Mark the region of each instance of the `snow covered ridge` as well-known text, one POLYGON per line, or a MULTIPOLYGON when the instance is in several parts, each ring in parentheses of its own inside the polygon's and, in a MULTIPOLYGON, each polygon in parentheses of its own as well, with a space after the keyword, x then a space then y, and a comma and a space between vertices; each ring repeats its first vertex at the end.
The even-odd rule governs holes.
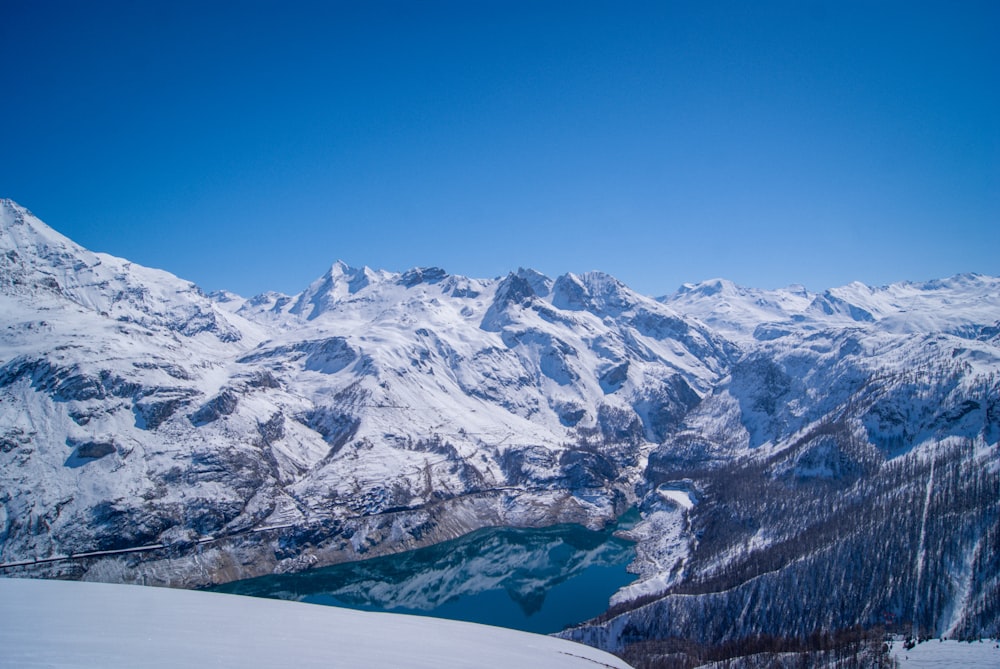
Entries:
POLYGON ((743 287, 722 279, 684 285, 674 294, 660 298, 662 302, 687 315, 695 316, 728 337, 738 340, 775 338, 791 332, 814 332, 830 326, 849 327, 904 334, 947 333, 969 339, 991 339, 999 333, 997 316, 1000 312, 1000 279, 971 273, 922 283, 905 282, 874 288, 858 282, 819 293, 810 293, 799 285, 777 290, 763 290, 743 287))
POLYGON ((799 288, 762 292, 718 281, 692 286, 659 301, 637 294, 612 277, 597 272, 551 278, 525 268, 495 280, 465 278, 427 267, 399 274, 337 264, 296 296, 209 294, 174 276, 80 248, 11 201, 0 201, 0 534, 0 574, 194 586, 351 560, 433 544, 488 525, 540 526, 565 521, 600 526, 635 505, 643 515, 629 535, 637 541, 636 582, 617 594, 607 616, 566 634, 626 654, 667 635, 703 643, 881 625, 926 636, 983 636, 1000 633, 1000 493, 1000 279, 975 275, 874 289, 855 285, 814 294, 799 288))
POLYGON ((12 667, 102 667, 106 669, 209 666, 222 668, 267 667, 364 667, 372 669, 433 669, 468 667, 590 669, 597 667, 627 669, 628 665, 614 656, 589 647, 550 637, 493 627, 422 617, 370 613, 299 603, 149 587, 24 579, 0 579, 0 664, 12 667))

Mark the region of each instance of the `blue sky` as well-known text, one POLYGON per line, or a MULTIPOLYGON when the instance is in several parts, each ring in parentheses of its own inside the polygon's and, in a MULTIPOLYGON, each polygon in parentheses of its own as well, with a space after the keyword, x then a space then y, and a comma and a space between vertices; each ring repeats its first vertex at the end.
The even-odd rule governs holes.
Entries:
POLYGON ((665 295, 684 282, 720 277, 767 289, 799 282, 817 290, 859 280, 871 284, 935 278, 968 271, 1000 275, 1000 2, 899 2, 538 2, 467 0, 462 2, 133 1, 0 0, 0 196, 13 198, 82 245, 176 273, 210 290, 298 292, 336 261, 398 271, 429 264, 474 277, 493 277, 524 265, 550 274, 605 270, 646 295, 665 295))

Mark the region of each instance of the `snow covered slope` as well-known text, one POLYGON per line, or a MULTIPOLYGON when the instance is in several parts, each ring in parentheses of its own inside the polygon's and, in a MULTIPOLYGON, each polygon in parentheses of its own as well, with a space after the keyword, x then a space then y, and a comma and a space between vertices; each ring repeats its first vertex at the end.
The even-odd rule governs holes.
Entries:
POLYGON ((1000 665, 1000 645, 996 641, 982 640, 967 642, 934 639, 917 644, 908 650, 901 641, 893 644, 892 655, 899 665, 900 669, 994 669, 1000 665))
POLYGON ((551 637, 474 624, 403 615, 366 613, 337 608, 220 594, 135 586, 22 579, 0 579, 0 665, 25 669, 36 667, 166 668, 208 666, 221 668, 268 667, 364 667, 372 669, 436 669, 476 667, 560 669, 628 668, 623 661, 599 650, 551 637))

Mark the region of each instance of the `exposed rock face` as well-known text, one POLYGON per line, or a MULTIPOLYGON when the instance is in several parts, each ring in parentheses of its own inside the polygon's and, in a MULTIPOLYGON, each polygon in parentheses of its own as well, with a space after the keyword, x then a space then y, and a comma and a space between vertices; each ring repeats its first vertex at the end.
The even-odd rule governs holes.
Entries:
POLYGON ((424 267, 400 275, 337 264, 298 296, 268 294, 247 300, 223 292, 212 297, 174 276, 82 249, 7 200, 0 207, 0 380, 0 563, 39 562, 5 572, 193 586, 344 561, 436 543, 488 525, 538 526, 567 521, 599 526, 635 505, 643 518, 633 530, 640 580, 618 594, 607 618, 566 634, 621 651, 669 635, 714 641, 892 622, 939 634, 998 634, 998 450, 1000 431, 1000 280, 975 275, 875 289, 853 285, 814 296, 803 290, 755 291, 720 281, 689 287, 660 302, 637 294, 609 276, 597 273, 550 278, 523 268, 498 281, 475 280, 424 267), (71 553, 141 550, 66 559, 71 553))
POLYGON ((115 444, 108 442, 99 442, 87 441, 76 446, 76 455, 79 458, 92 459, 98 459, 116 452, 115 444))

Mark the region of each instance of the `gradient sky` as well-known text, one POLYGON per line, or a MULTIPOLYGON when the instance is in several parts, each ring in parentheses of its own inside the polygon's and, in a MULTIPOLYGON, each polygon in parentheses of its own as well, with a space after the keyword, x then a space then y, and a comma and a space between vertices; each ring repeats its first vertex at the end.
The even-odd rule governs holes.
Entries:
POLYGON ((858 280, 875 285, 973 272, 1000 275, 1000 1, 536 2, 478 0, 390 2, 165 0, 107 1, 0 0, 0 191, 88 248, 168 270, 209 290, 226 288, 248 296, 270 289, 296 293, 336 261, 397 271, 430 264, 473 277, 494 277, 524 265, 549 274, 605 270, 646 295, 663 295, 685 283, 722 276, 752 287, 773 288, 799 282, 816 291, 858 280))

